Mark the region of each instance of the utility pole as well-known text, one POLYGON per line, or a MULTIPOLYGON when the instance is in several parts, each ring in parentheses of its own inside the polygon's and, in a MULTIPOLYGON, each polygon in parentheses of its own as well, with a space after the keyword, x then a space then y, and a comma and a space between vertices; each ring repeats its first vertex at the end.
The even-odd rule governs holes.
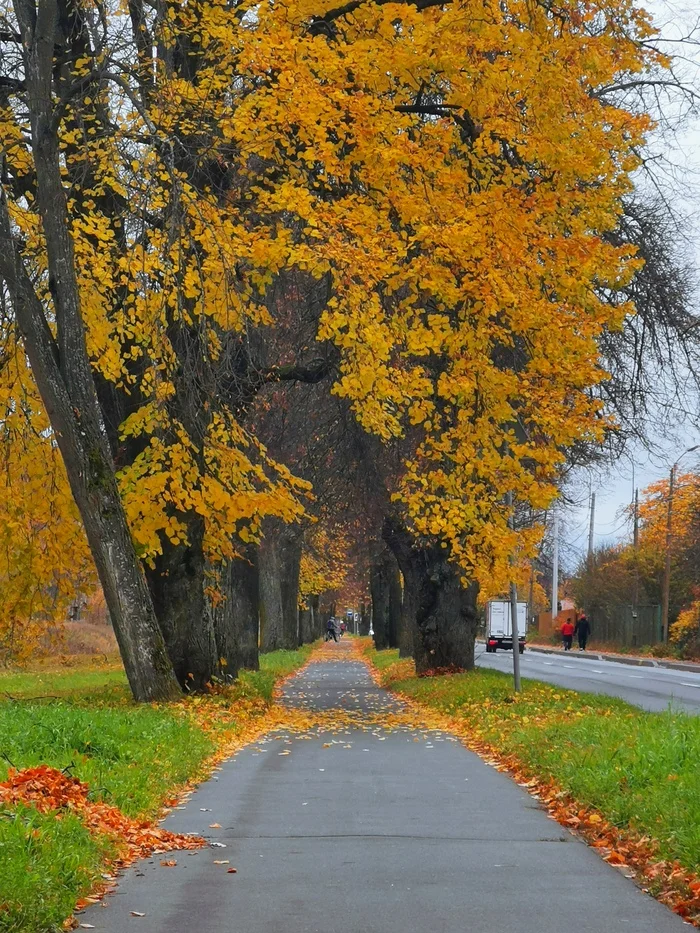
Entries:
MULTIPOLYGON (((510 592, 510 603, 511 631, 513 650, 513 673, 514 691, 517 693, 521 692, 520 663, 519 642, 518 609, 517 587, 514 578, 513 571, 515 563, 515 554, 513 553, 510 558, 511 571, 510 592)), ((509 490, 507 496, 507 502, 510 512, 509 522, 511 529, 515 532, 515 516, 513 506, 513 492, 509 490)))
POLYGON ((589 572, 593 569, 594 557, 594 537, 595 515, 595 493, 591 492, 590 509, 589 533, 588 538, 588 568, 589 572))
POLYGON ((664 643, 668 642, 669 621, 670 581, 671 561, 672 521, 673 497, 674 492, 675 472, 677 464, 675 464, 671 467, 669 479, 669 489, 667 509, 666 535, 665 558, 662 601, 662 638, 664 643))
POLYGON ((552 579, 552 617, 553 623, 558 613, 558 584, 559 544, 558 515, 555 513, 553 517, 553 556, 552 579))
POLYGON ((638 553, 639 541, 639 521, 638 498, 638 489, 635 487, 634 498, 633 544, 635 557, 634 564, 634 614, 633 618, 636 619, 639 596, 639 557, 638 553))

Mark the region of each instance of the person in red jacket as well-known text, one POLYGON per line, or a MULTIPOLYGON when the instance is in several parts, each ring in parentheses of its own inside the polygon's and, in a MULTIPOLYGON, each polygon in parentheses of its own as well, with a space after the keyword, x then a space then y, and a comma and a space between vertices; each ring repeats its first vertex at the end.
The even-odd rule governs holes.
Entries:
POLYGON ((564 650, 571 650, 575 626, 571 621, 567 620, 562 624, 561 631, 563 640, 564 650))

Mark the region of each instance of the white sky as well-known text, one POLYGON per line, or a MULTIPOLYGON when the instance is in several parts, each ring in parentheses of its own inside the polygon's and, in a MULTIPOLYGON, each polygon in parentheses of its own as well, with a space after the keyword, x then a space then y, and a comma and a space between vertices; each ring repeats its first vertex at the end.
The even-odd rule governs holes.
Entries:
MULTIPOLYGON (((653 481, 667 475, 670 467, 687 448, 700 442, 700 429, 678 422, 669 433, 669 426, 659 423, 654 434, 655 450, 651 453, 639 448, 610 468, 606 475, 581 471, 570 492, 581 504, 568 508, 561 521, 563 554, 567 569, 571 569, 587 549, 589 493, 591 489, 596 493, 595 543, 599 545, 631 536, 631 521, 622 511, 632 501, 635 484, 640 490, 653 481)), ((684 215, 690 247, 689 253, 700 275, 700 113, 685 112, 679 129, 662 128, 651 142, 652 149, 663 152, 669 163, 667 173, 669 195, 684 215)), ((662 36, 669 41, 665 49, 676 57, 674 68, 700 95, 700 0, 648 0, 641 4, 652 13, 662 36), (695 43, 678 42, 694 32, 695 43)), ((681 463, 685 466, 698 466, 698 453, 686 456, 681 463)))

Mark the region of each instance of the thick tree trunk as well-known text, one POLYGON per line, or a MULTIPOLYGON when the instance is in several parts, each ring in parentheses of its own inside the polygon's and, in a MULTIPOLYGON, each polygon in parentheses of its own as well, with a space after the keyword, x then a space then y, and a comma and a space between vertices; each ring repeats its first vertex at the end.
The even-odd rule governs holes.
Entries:
POLYGON ((388 644, 390 648, 398 648, 400 644, 401 633, 403 618, 403 600, 401 576, 398 564, 392 552, 387 549, 387 568, 389 575, 389 593, 388 644))
POLYGON ((414 636, 416 617, 416 600, 415 587, 410 587, 404 577, 402 586, 401 576, 403 576, 397 556, 393 547, 393 527, 390 521, 386 521, 383 530, 384 539, 395 560, 397 571, 392 580, 390 612, 392 616, 392 633, 397 630, 398 636, 392 642, 392 647, 399 647, 399 657, 404 658, 413 657, 414 636))
POLYGON ((360 613, 359 632, 360 636, 368 636, 370 628, 370 610, 368 605, 363 602, 360 607, 360 613))
POLYGON ((202 549, 203 521, 199 519, 190 523, 188 530, 189 546, 164 545, 163 554, 156 559, 154 567, 145 570, 155 610, 175 674, 183 689, 190 691, 203 691, 213 679, 221 676, 220 664, 214 629, 214 609, 206 594, 206 588, 212 584, 202 549))
POLYGON ((298 528, 293 526, 285 526, 280 536, 279 553, 279 563, 281 598, 283 618, 283 648, 296 648, 299 644, 299 600, 300 568, 302 552, 302 538, 298 528))
POLYGON ((300 633, 299 637, 301 645, 312 643, 322 635, 322 622, 321 615, 319 611, 319 595, 311 595, 306 598, 305 605, 300 609, 299 618, 299 629, 300 633))
POLYGON ((268 652, 282 647, 283 616, 281 591, 279 579, 278 552, 275 539, 271 536, 266 536, 260 544, 258 557, 259 567, 259 587, 260 647, 263 652, 268 652))
POLYGON ((417 673, 421 674, 433 669, 470 670, 474 668, 474 647, 477 624, 476 602, 478 591, 476 583, 466 588, 462 585, 458 568, 449 562, 446 550, 438 546, 424 547, 415 546, 410 533, 398 523, 392 523, 388 536, 402 571, 409 602, 415 604, 414 655, 417 673))
POLYGON ((85 339, 56 130, 52 83, 54 50, 57 39, 57 8, 49 0, 38 7, 29 2, 17 2, 16 9, 25 53, 27 100, 31 124, 32 148, 38 186, 36 204, 45 238, 49 288, 56 328, 55 339, 22 257, 20 241, 14 238, 6 198, 0 189, 0 275, 8 288, 35 379, 64 460, 71 489, 81 515, 134 697, 145 701, 175 697, 180 693, 155 615, 147 584, 133 545, 114 474, 114 466, 99 411, 85 339))
POLYGON ((320 597, 317 595, 312 595, 309 599, 311 618, 311 642, 323 636, 323 620, 319 605, 320 603, 320 597))
POLYGON ((242 557, 226 563, 220 570, 221 599, 217 604, 214 619, 215 638, 220 660, 224 660, 227 679, 233 679, 241 668, 252 670, 259 670, 258 636, 259 632, 259 579, 256 548, 248 548, 242 557))
POLYGON ((413 657, 414 651, 415 630, 416 624, 416 595, 414 591, 415 587, 409 587, 406 580, 404 579, 401 610, 401 622, 399 636, 399 656, 403 658, 413 657))
POLYGON ((390 601, 391 567, 384 551, 373 564, 370 570, 370 589, 372 604, 372 624, 374 635, 374 642, 377 650, 382 650, 390 647, 390 601))
POLYGON ((297 648, 298 643, 298 599, 301 552, 301 540, 297 528, 283 526, 281 522, 268 522, 266 526, 264 537, 259 549, 261 647, 263 651, 297 648))

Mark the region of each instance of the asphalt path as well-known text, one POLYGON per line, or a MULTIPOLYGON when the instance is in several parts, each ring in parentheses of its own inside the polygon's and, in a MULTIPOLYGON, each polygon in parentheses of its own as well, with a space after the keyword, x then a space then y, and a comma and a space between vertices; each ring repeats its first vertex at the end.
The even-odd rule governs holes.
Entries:
MULTIPOLYGON (((579 691, 603 694, 619 698, 650 711, 662 711, 670 708, 688 711, 695 714, 700 713, 700 673, 653 667, 645 667, 588 657, 574 650, 567 655, 544 654, 526 649, 521 656, 521 672, 523 676, 579 691)), ((477 665, 506 672, 512 671, 513 658, 510 651, 486 653, 483 645, 477 645, 477 665)))
POLYGON ((159 855, 126 871, 115 893, 81 914, 78 921, 101 933, 441 933, 611 933, 679 933, 688 926, 549 817, 532 795, 445 734, 390 722, 396 702, 372 683, 365 666, 349 658, 316 663, 288 684, 287 703, 325 710, 352 709, 385 716, 385 727, 353 728, 338 715, 338 727, 310 736, 279 733, 242 750, 168 818, 165 825, 175 831, 201 833, 211 840, 211 848, 164 857, 178 860, 175 867, 162 866, 159 855))

